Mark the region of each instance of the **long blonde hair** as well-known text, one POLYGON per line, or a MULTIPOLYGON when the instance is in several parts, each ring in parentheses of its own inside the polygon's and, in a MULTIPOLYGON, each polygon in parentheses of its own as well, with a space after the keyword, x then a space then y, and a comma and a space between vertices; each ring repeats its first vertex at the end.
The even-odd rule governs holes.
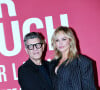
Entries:
POLYGON ((78 56, 78 52, 76 44, 76 39, 72 29, 68 27, 60 26, 54 31, 54 33, 52 37, 51 42, 55 52, 55 58, 57 59, 62 56, 61 55, 60 51, 58 51, 55 44, 56 40, 57 37, 56 37, 59 32, 59 31, 63 31, 66 36, 67 34, 68 39, 69 37, 70 43, 70 48, 68 58, 70 60, 74 60, 72 59, 78 56))

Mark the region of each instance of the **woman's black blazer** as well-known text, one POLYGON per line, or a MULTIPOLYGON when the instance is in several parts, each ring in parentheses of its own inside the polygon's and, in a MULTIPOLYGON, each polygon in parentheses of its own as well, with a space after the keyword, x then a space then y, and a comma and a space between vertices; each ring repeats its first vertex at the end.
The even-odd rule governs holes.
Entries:
POLYGON ((75 58, 73 61, 66 65, 61 65, 58 70, 56 75, 54 70, 57 65, 59 60, 53 60, 50 65, 50 76, 51 76, 54 87, 55 90, 96 90, 96 88, 94 82, 94 75, 92 67, 92 63, 90 59, 85 56, 81 55, 79 55, 79 58, 75 58))

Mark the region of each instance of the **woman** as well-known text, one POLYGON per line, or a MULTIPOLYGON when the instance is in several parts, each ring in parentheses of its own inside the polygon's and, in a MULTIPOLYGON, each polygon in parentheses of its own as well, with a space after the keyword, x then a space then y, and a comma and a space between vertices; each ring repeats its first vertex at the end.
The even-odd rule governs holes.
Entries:
POLYGON ((51 76, 54 87, 55 90, 96 90, 96 88, 94 84, 94 78, 93 74, 92 63, 90 59, 85 56, 84 56, 80 54, 79 53, 76 46, 76 41, 75 34, 74 34, 72 29, 67 27, 66 27, 61 26, 57 28, 54 33, 52 37, 52 45, 53 47, 55 52, 55 56, 51 63, 50 69, 51 73, 51 76))

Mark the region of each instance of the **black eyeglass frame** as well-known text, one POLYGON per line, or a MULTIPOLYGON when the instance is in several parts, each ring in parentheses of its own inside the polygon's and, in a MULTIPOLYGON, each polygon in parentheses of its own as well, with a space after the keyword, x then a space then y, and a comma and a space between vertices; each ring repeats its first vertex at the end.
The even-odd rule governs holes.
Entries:
POLYGON ((34 50, 34 46, 37 48, 35 49, 40 49, 42 47, 43 43, 35 43, 37 44, 33 44, 27 45, 27 49, 32 50, 34 50), (28 47, 32 46, 33 48, 31 49, 28 47), (39 47, 36 45, 41 45, 39 47))

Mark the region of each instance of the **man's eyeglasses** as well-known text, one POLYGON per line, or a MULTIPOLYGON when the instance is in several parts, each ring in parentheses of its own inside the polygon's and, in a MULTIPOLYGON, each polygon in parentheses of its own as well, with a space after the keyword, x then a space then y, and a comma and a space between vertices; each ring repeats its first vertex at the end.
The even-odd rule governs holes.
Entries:
POLYGON ((34 50, 34 45, 36 49, 40 49, 42 47, 43 43, 35 43, 37 44, 33 44, 27 45, 27 48, 30 50, 34 50))

